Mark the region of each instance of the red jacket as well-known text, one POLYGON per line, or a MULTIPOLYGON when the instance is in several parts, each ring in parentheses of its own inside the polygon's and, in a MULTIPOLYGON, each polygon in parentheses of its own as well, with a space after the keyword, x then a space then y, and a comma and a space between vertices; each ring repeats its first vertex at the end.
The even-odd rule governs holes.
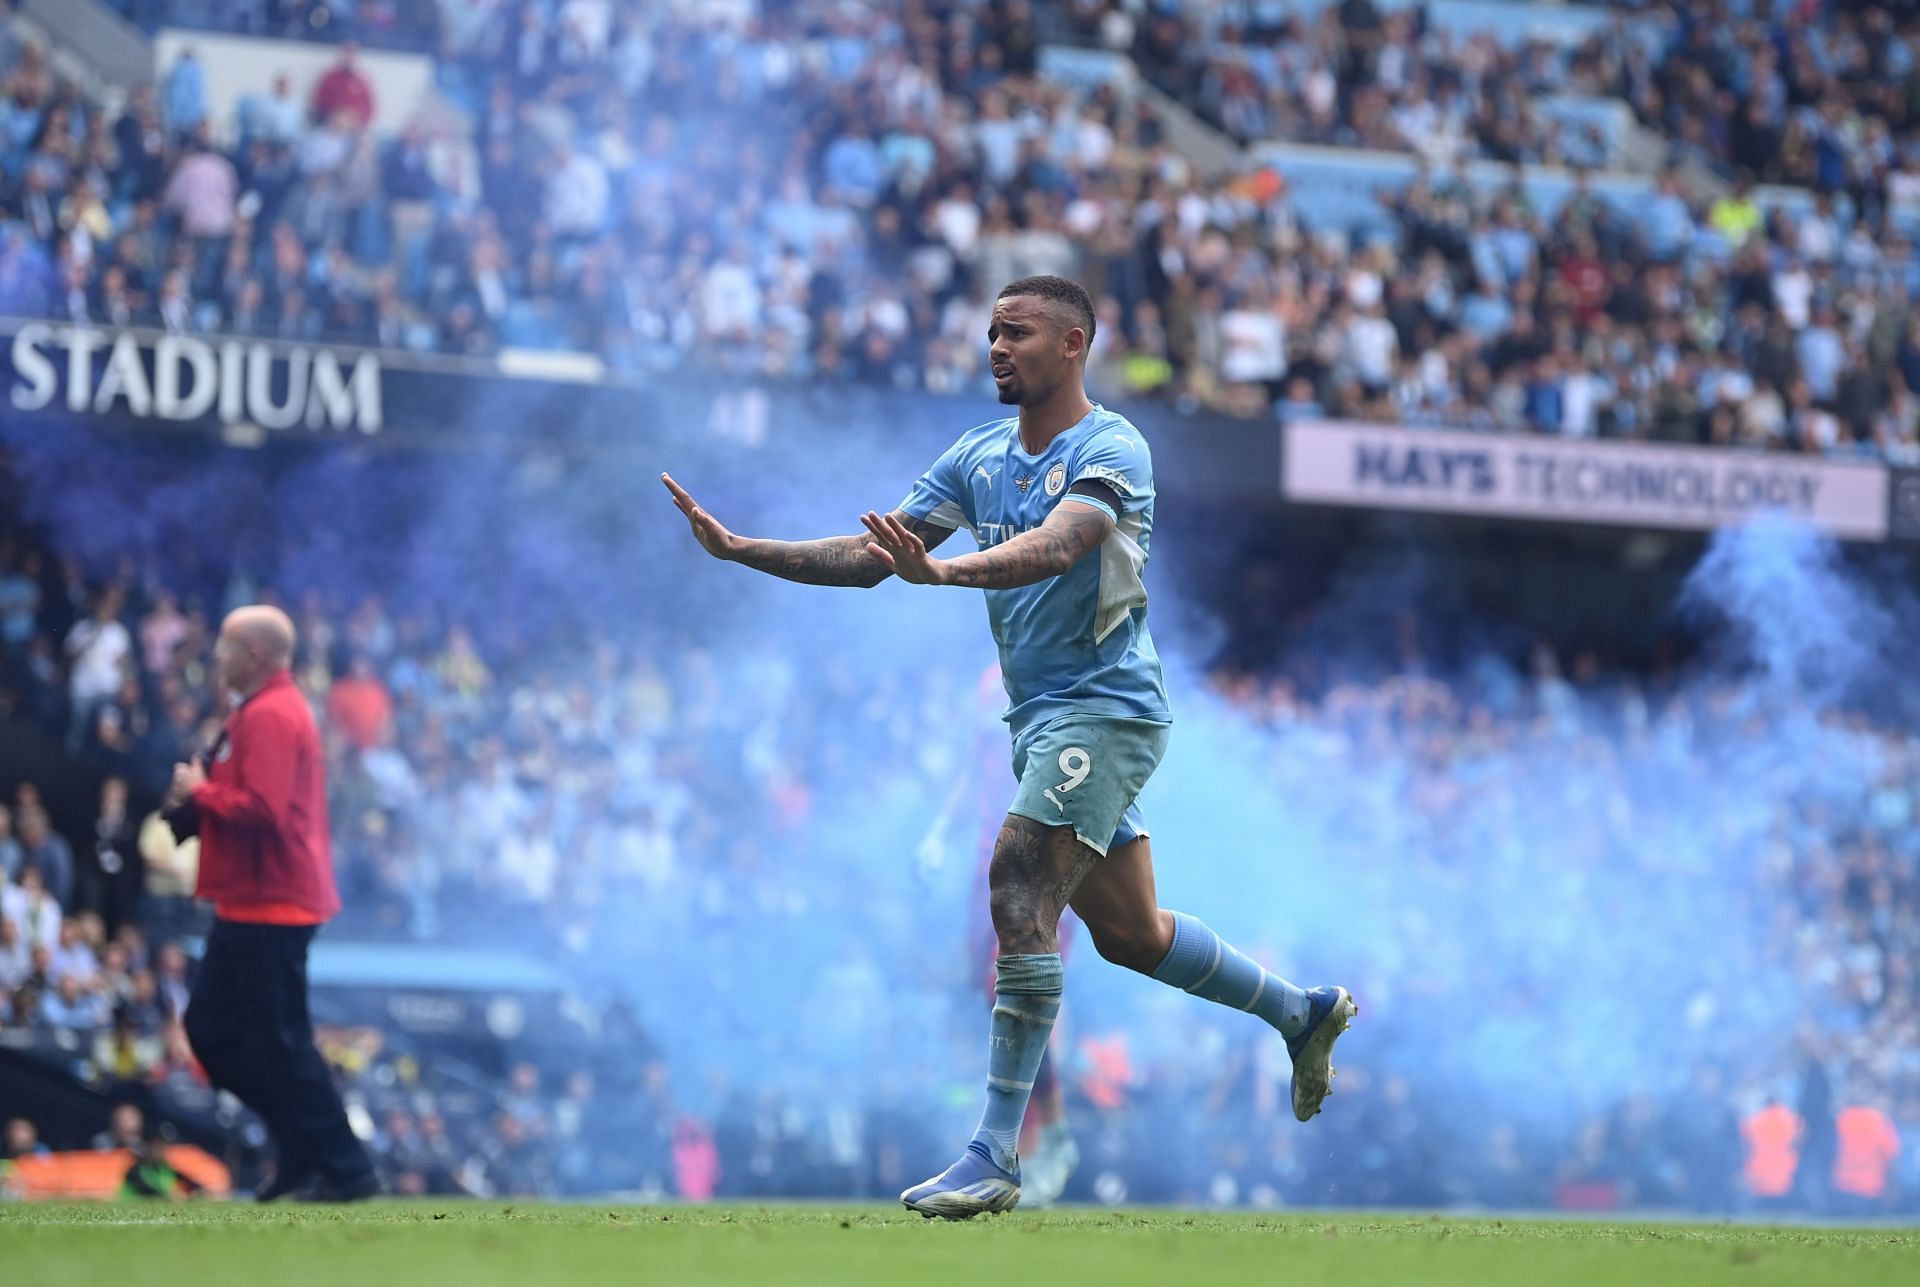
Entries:
POLYGON ((217 913, 229 919, 318 924, 334 915, 341 907, 331 866, 323 753, 315 721, 306 701, 285 669, 271 678, 229 718, 224 745, 208 767, 208 780, 194 791, 191 800, 199 816, 200 862, 196 897, 215 901, 217 913))
POLYGON ((370 83, 357 70, 336 64, 320 79, 313 94, 312 109, 314 117, 323 124, 337 111, 344 110, 355 116, 363 126, 369 122, 373 113, 373 103, 370 83))

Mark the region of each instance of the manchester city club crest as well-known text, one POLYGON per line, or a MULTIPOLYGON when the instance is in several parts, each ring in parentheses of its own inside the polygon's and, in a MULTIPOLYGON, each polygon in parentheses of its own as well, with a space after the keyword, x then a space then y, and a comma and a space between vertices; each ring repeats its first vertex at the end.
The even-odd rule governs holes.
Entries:
POLYGON ((1050 496, 1057 496, 1064 490, 1066 483, 1066 468, 1064 463, 1057 463, 1047 473, 1044 485, 1045 493, 1050 496))

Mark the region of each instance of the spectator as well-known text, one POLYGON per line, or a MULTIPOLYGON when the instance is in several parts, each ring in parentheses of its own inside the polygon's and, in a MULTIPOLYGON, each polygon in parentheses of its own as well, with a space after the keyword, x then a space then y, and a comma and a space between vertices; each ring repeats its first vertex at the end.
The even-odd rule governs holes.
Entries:
POLYGON ((829 145, 823 164, 823 175, 828 193, 837 196, 858 207, 870 206, 880 193, 886 175, 879 151, 862 121, 855 119, 849 121, 844 132, 829 145))
POLYGON ((1889 1193, 1889 1176, 1901 1149, 1900 1135, 1883 1107, 1877 1105, 1857 1103, 1841 1110, 1836 1119, 1838 1143, 1832 1179, 1833 1191, 1858 1214, 1873 1214, 1884 1209, 1889 1193))
POLYGON ((26 985, 32 970, 32 957, 20 923, 13 916, 0 914, 0 1001, 9 998, 26 985))
POLYGON ((26 945, 29 952, 44 947, 50 950, 58 938, 62 919, 60 905, 45 888, 43 875, 38 867, 30 863, 23 866, 17 885, 0 885, 0 914, 13 924, 17 935, 26 945))
POLYGON ((68 749, 79 751, 83 733, 90 728, 98 705, 118 692, 124 680, 132 673, 132 637, 119 619, 124 599, 118 587, 109 586, 95 596, 92 613, 75 625, 66 637, 65 652, 70 668, 70 697, 74 718, 68 749))
POLYGON ((110 1030, 101 1032, 96 1038, 91 1051, 91 1057, 96 1079, 108 1082, 137 1082, 145 1079, 151 1070, 160 1064, 165 1054, 164 1044, 158 1034, 141 1034, 132 1014, 123 1008, 114 1014, 110 1030))
POLYGON ((451 691, 465 698, 478 697, 492 682, 491 673, 476 649, 472 635, 465 627, 456 625, 449 631, 446 649, 434 661, 434 673, 451 691))
POLYGON ((1744 1121, 1740 1130, 1746 1142, 1745 1186, 1748 1193, 1760 1201, 1776 1204, 1792 1192, 1798 1165, 1802 1126, 1801 1119, 1790 1108, 1776 1101, 1771 1101, 1744 1121))
POLYGON ((163 279, 157 306, 160 322, 164 329, 173 334, 191 333, 195 329, 193 323, 195 303, 188 274, 182 270, 168 272, 163 279))
POLYGON ((162 675, 172 669, 177 649, 187 639, 191 628, 186 617, 180 610, 177 596, 165 591, 156 596, 152 607, 140 623, 139 630, 142 661, 147 675, 162 675))
POLYGON ((200 1190, 201 1186, 189 1176, 175 1170, 170 1162, 164 1141, 158 1132, 149 1132, 132 1149, 133 1156, 117 1196, 123 1199, 149 1198, 177 1201, 187 1198, 200 1190))
POLYGON ((233 232, 238 183, 233 164, 202 139, 197 139, 174 171, 164 194, 164 207, 179 218, 182 232, 187 237, 202 241, 227 237, 233 232))
POLYGON ((47 816, 42 809, 35 807, 19 812, 18 821, 23 859, 20 887, 26 889, 28 870, 36 873, 38 884, 43 884, 47 897, 61 909, 73 906, 75 870, 71 848, 65 838, 51 829, 47 816))
POLYGON ((112 136, 119 167, 114 175, 113 194, 117 201, 140 203, 157 198, 163 190, 168 151, 167 130, 155 101, 152 86, 142 84, 131 89, 124 112, 114 122, 112 136))
POLYGON ((56 942, 51 954, 51 976, 56 983, 69 977, 77 978, 89 990, 101 984, 101 968, 92 944, 84 937, 77 917, 67 917, 60 925, 56 942))
POLYGON ((7 1121, 3 1139, 0 1139, 0 1158, 11 1161, 29 1157, 48 1156, 52 1152, 39 1138, 33 1122, 23 1117, 15 1117, 7 1121))
POLYGON ((134 769, 138 754, 150 736, 150 726, 147 709, 138 680, 130 676, 123 681, 115 696, 97 705, 91 739, 87 748, 88 756, 100 769, 113 774, 127 774, 134 769))
POLYGON ((270 95, 249 94, 241 98, 238 107, 240 137, 243 145, 258 141, 275 145, 290 145, 296 142, 303 131, 304 121, 301 107, 292 95, 290 79, 284 72, 274 75, 270 95))
POLYGON ((0 802, 0 887, 18 879, 24 862, 24 851, 19 840, 13 835, 13 819, 11 810, 4 804, 0 802))
POLYGON ((1344 356, 1369 397, 1377 397, 1386 391, 1398 360, 1398 342, 1394 327, 1386 318, 1383 304, 1374 303, 1356 311, 1347 324, 1344 339, 1344 356))
POLYGON ((552 817, 535 810, 525 816, 520 827, 506 836, 501 842, 498 854, 501 897, 511 903, 524 906, 543 906, 552 899, 559 867, 559 855, 552 839, 552 817))
POLYGON ((168 1020, 168 1016, 160 994, 157 977, 150 969, 139 969, 130 976, 130 985, 116 1012, 116 1017, 124 1017, 131 1025, 135 1033, 142 1036, 163 1036, 168 1020))
POLYGON ((392 718, 392 702, 385 686, 376 673, 371 658, 357 652, 353 657, 347 674, 335 680, 328 693, 326 708, 329 720, 356 750, 365 751, 383 743, 392 718))
POLYGON ((540 1093, 541 1081, 538 1067, 524 1061, 515 1065, 510 1071, 508 1089, 501 1102, 502 1111, 518 1120, 530 1138, 539 1139, 546 1135, 549 1128, 544 1100, 540 1093))
POLYGON ((392 226, 392 263, 396 270, 403 268, 416 248, 423 244, 432 227, 435 215, 434 203, 439 195, 439 185, 433 174, 424 131, 418 124, 409 124, 385 153, 382 166, 381 184, 392 226))
POLYGON ((41 994, 36 1022, 39 1027, 91 1033, 107 1025, 110 1013, 102 995, 88 989, 78 976, 69 974, 59 978, 51 990, 41 994))
POLYGON ((168 943, 159 950, 156 968, 156 980, 160 1005, 170 1022, 182 1021, 189 999, 188 960, 184 951, 177 943, 168 943))
POLYGON ((141 888, 144 874, 138 848, 134 821, 128 811, 128 784, 123 778, 109 777, 102 781, 99 810, 94 826, 94 844, 80 872, 81 906, 100 914, 109 935, 117 934, 122 927, 139 925, 141 888))
POLYGON ((34 634, 41 601, 41 559, 36 551, 17 553, 8 550, 0 559, 0 648, 13 655, 22 652, 34 634))
POLYGON ((524 1196, 552 1192, 551 1162, 543 1145, 529 1136, 521 1120, 503 1111, 494 1118, 493 1130, 483 1137, 478 1147, 461 1168, 461 1182, 480 1196, 524 1196))
POLYGON ((545 215, 554 235, 561 238, 583 238, 595 235, 605 227, 609 206, 610 188, 604 167, 595 157, 563 145, 554 157, 546 188, 545 215))
POLYGON ((1277 396, 1287 371, 1286 332, 1280 306, 1262 279, 1254 283, 1240 305, 1225 312, 1220 321, 1222 353, 1220 367, 1221 378, 1233 383, 1260 384, 1270 397, 1277 396))
POLYGON ((184 49, 168 73, 165 84, 164 125, 177 137, 185 137, 199 129, 207 120, 208 108, 205 70, 192 47, 184 49))
POLYGON ((353 40, 341 44, 339 58, 316 83, 310 106, 310 118, 315 121, 330 121, 343 113, 355 130, 366 128, 374 118, 374 101, 372 87, 357 66, 359 47, 353 40))
POLYGON ((93 1137, 90 1147, 95 1151, 138 1150, 145 1135, 145 1115, 137 1104, 123 1101, 112 1106, 108 1128, 93 1137))

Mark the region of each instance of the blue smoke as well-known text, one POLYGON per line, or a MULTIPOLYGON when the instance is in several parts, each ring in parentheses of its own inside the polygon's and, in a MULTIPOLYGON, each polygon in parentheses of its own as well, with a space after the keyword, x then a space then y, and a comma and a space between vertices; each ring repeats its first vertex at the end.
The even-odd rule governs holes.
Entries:
MULTIPOLYGON (((1889 689, 1911 606, 1818 536, 1766 523, 1716 536, 1675 609, 1708 642, 1697 670, 1678 684, 1575 683, 1547 663, 1487 652, 1443 677, 1408 666, 1387 609, 1449 575, 1443 551, 1345 585, 1299 640, 1301 670, 1332 677, 1323 691, 1224 694, 1203 668, 1219 625, 1175 590, 1179 527, 1163 523, 1149 582, 1177 717, 1171 752, 1146 793, 1162 904, 1194 913, 1297 983, 1344 982, 1364 1006, 1327 1116, 1302 1129, 1284 1111, 1285 1056, 1256 1024, 1100 962, 1083 940, 1072 951, 1059 1055, 1071 1085, 1109 1074, 1100 1052, 1124 1049, 1130 1115, 1097 1110, 1079 1121, 1102 1200, 1290 1195, 1305 1200, 1371 1201, 1372 1174, 1430 1178, 1432 1201, 1486 1192, 1472 1179, 1505 1133, 1554 1156, 1621 1103, 1681 1104, 1701 1068, 1716 1070, 1736 1105, 1791 1089, 1799 1028, 1832 1010, 1834 982, 1805 969, 1837 952, 1810 867, 1856 836, 1910 825, 1880 790, 1895 771, 1895 744, 1844 715, 1844 703, 1889 689), (1144 1186, 1139 1165, 1149 1139, 1196 1142, 1164 1193, 1144 1186)), ((569 840, 563 896, 532 924, 589 997, 628 996, 671 1065, 680 1104, 710 1115, 738 1094, 770 1097, 844 1154, 854 1109, 898 1108, 938 1141, 963 1139, 977 1112, 985 1026, 978 865, 1011 787, 1003 730, 983 729, 976 684, 993 651, 974 595, 889 584, 871 593, 792 586, 706 559, 655 481, 666 467, 737 532, 794 537, 854 532, 860 509, 889 507, 959 424, 910 435, 797 433, 689 463, 630 448, 579 458, 537 447, 509 458, 334 452, 268 462, 231 454, 190 462, 140 450, 22 455, 39 519, 97 562, 218 544, 287 601, 316 590, 343 611, 371 587, 400 615, 469 622, 496 669, 544 671, 560 689, 604 683, 594 658, 612 649, 622 685, 658 676, 671 711, 661 725, 619 742, 604 790, 614 809, 672 816, 679 865, 651 884, 600 866, 581 837, 595 790, 545 783, 554 828, 569 840)), ((499 924, 488 895, 437 877, 435 934, 454 939, 499 924)), ((505 719, 454 730, 463 749, 517 734, 505 719)))
POLYGON ((1687 580, 1679 608, 1716 639, 1715 663, 1738 676, 1752 691, 1800 705, 1828 706, 1862 696, 1866 687, 1891 676, 1889 648, 1897 642, 1895 611, 1886 596, 1844 563, 1838 544, 1813 529, 1782 516, 1766 516, 1719 534, 1687 580))

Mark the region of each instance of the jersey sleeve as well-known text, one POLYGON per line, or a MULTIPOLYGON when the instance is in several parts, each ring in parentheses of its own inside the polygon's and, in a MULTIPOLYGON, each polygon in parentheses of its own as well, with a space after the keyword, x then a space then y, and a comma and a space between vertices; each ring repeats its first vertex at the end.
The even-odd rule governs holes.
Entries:
POLYGON ((1077 451, 1070 463, 1067 481, 1069 493, 1066 499, 1096 507, 1107 513, 1117 523, 1125 516, 1138 513, 1152 501, 1154 488, 1152 465, 1147 444, 1138 431, 1127 425, 1116 425, 1091 436, 1077 451), (1121 509, 1118 514, 1094 489, 1073 492, 1074 485, 1086 482, 1102 484, 1118 499, 1121 509))
POLYGON ((968 519, 964 509, 965 492, 962 486, 963 472, 961 464, 963 438, 947 450, 920 476, 898 508, 911 517, 953 530, 968 525, 968 519))

